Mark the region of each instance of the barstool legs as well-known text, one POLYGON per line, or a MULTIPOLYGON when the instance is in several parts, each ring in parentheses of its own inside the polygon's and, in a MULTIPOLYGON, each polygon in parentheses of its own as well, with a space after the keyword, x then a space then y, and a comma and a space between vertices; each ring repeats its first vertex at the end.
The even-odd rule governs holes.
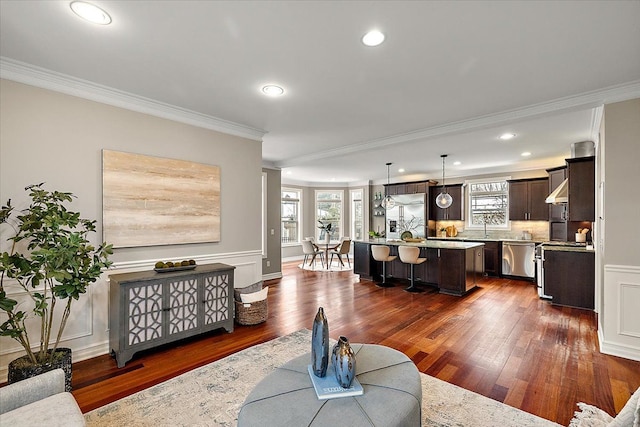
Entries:
POLYGON ((422 290, 415 286, 414 275, 414 264, 410 264, 410 286, 404 289, 404 291, 414 293, 418 293, 422 292, 422 290))
POLYGON ((382 260, 382 271, 383 269, 382 276, 382 281, 378 283, 376 283, 376 286, 383 288, 387 288, 394 287, 394 285, 390 283, 386 282, 386 262, 382 260))

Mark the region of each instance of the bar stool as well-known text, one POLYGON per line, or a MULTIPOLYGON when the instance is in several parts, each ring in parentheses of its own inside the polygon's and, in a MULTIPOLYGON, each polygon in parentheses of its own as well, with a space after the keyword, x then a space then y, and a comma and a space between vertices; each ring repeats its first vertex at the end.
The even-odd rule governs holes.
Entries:
POLYGON ((395 260, 398 256, 390 256, 390 247, 383 245, 372 245, 371 247, 373 259, 377 261, 382 262, 382 282, 376 283, 376 286, 385 288, 389 287, 393 287, 394 285, 386 282, 386 263, 395 260))
POLYGON ((410 286, 404 289, 405 291, 415 293, 422 292, 419 288, 415 286, 414 277, 414 266, 422 263, 426 261, 426 258, 419 258, 420 249, 418 247, 406 246, 399 246, 398 248, 400 260, 404 263, 410 264, 411 271, 410 276, 410 286))

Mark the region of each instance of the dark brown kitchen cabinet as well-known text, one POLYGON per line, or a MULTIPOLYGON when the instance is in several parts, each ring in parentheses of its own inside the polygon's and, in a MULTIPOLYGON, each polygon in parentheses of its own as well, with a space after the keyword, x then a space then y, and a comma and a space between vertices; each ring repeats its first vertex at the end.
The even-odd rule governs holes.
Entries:
POLYGON ((587 157, 566 159, 567 165, 567 176, 569 185, 568 218, 569 221, 595 221, 595 156, 587 157))
POLYGON ((354 273, 359 275, 363 278, 370 279, 374 279, 373 274, 376 269, 375 263, 376 263, 371 254, 371 244, 356 241, 354 244, 354 273))
POLYGON ((408 194, 427 193, 428 187, 428 183, 425 181, 421 182, 416 182, 406 183, 405 186, 405 194, 408 194))
MULTIPOLYGON (((548 194, 550 194, 566 179, 567 169, 566 165, 551 169, 547 169, 547 171, 549 178, 548 194)), ((548 204, 549 210, 549 221, 567 221, 566 212, 567 206, 565 202, 561 204, 548 204)))
POLYGON ((446 185, 447 192, 452 196, 453 201, 451 206, 445 209, 439 208, 436 204, 435 200, 437 195, 441 193, 443 187, 439 186, 434 186, 429 188, 429 219, 437 221, 444 220, 464 220, 464 194, 462 184, 458 184, 454 185, 446 185))
POLYGON ((426 248, 422 247, 420 250, 419 258, 426 258, 426 261, 421 264, 416 265, 414 268, 414 276, 416 281, 436 285, 439 283, 439 278, 440 274, 439 263, 438 250, 433 248, 426 248))
POLYGON ((580 251, 544 250, 544 279, 545 293, 552 297, 552 304, 589 309, 594 309, 595 281, 595 254, 591 251, 580 251))
POLYGON ((484 263, 483 258, 483 247, 477 247, 464 250, 459 250, 439 249, 439 266, 440 274, 439 291, 442 293, 456 295, 463 295, 475 287, 481 278, 484 263))
POLYGON ((385 194, 393 196, 394 195, 405 194, 405 184, 389 184, 384 186, 385 188, 385 194))
POLYGON ((484 251, 484 273, 487 275, 499 277, 501 274, 502 246, 501 242, 497 241, 482 241, 484 244, 483 253, 484 251))
POLYGON ((509 180, 509 220, 538 220, 547 221, 549 217, 548 205, 544 202, 548 194, 548 178, 535 178, 537 179, 515 180, 509 180))

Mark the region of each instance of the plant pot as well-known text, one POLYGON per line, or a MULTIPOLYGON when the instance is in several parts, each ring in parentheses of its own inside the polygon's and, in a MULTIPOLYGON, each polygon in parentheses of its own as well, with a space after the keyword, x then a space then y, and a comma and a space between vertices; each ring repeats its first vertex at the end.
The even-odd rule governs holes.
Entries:
POLYGON ((52 370, 62 368, 65 374, 65 391, 71 392, 72 366, 72 353, 70 348, 57 348, 53 363, 49 364, 32 365, 26 355, 13 360, 8 364, 8 382, 9 384, 33 377, 52 370))

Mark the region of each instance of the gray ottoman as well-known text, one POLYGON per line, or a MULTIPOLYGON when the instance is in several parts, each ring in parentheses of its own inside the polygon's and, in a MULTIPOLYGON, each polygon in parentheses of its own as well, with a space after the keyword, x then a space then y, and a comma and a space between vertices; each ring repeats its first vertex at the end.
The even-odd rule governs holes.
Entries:
POLYGON ((307 368, 311 360, 309 353, 294 359, 277 369, 261 381, 248 396, 243 404, 238 417, 238 426, 334 426, 338 425, 361 426, 420 426, 422 393, 419 372, 411 360, 401 352, 384 346, 364 344, 351 344, 356 354, 356 376, 364 390, 364 395, 323 400, 319 400, 315 393, 307 368))

